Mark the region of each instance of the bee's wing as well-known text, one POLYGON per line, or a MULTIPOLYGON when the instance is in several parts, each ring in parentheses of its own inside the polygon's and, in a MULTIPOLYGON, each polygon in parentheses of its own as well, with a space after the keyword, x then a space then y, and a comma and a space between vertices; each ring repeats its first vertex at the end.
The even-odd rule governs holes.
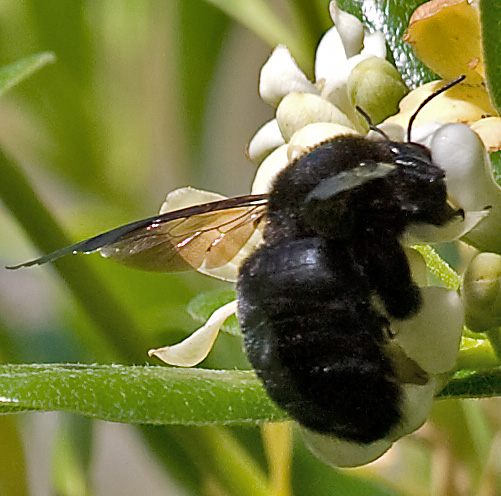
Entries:
POLYGON ((126 225, 20 265, 7 267, 13 269, 47 263, 72 253, 89 253, 100 250, 103 256, 111 258, 127 265, 145 270, 169 272, 198 268, 203 264, 207 268, 221 267, 230 261, 258 228, 264 217, 267 199, 267 195, 246 195, 193 206, 173 211, 126 225))

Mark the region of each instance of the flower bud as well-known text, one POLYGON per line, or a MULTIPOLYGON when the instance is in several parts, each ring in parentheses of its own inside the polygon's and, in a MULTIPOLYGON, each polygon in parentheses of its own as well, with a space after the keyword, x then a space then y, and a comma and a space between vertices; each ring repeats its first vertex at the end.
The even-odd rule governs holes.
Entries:
POLYGON ((370 57, 357 64, 348 77, 347 88, 350 99, 353 105, 357 105, 363 109, 371 118, 374 124, 378 124, 388 117, 398 112, 398 104, 408 91, 396 68, 387 61, 378 57, 370 57))
POLYGON ((279 127, 285 141, 289 141, 294 133, 309 124, 317 122, 330 122, 339 124, 351 128, 355 128, 355 126, 345 114, 337 107, 319 96, 309 93, 301 93, 296 92, 287 94, 282 100, 277 109, 276 115, 279 127))
POLYGON ((493 253, 480 253, 471 261, 469 266, 465 273, 461 289, 461 294, 465 311, 466 324, 472 331, 479 332, 484 332, 490 329, 501 326, 501 256, 493 253))

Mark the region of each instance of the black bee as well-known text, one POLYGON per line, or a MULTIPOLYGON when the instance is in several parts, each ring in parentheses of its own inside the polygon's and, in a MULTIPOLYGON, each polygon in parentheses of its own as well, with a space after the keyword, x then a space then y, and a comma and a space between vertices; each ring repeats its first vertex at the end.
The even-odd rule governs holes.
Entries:
POLYGON ((448 205, 443 171, 434 164, 429 150, 419 144, 345 136, 327 140, 293 162, 278 175, 269 195, 247 195, 185 208, 129 224, 13 268, 46 263, 70 253, 100 251, 104 255, 129 265, 148 270, 167 271, 222 266, 232 259, 257 229, 263 229, 263 244, 243 262, 238 276, 239 317, 248 357, 271 398, 302 425, 315 431, 362 443, 369 443, 384 437, 401 419, 401 384, 407 383, 423 384, 427 382, 426 373, 400 351, 391 338, 390 319, 405 319, 416 313, 421 305, 420 291, 413 281, 400 239, 408 226, 421 223, 442 226, 462 213, 448 205))

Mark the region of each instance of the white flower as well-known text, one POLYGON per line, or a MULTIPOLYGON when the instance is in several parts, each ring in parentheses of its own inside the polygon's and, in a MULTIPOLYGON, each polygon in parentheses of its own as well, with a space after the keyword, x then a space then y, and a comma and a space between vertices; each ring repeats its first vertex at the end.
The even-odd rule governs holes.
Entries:
MULTIPOLYGON (((252 161, 260 162, 252 187, 252 194, 268 193, 276 175, 294 160, 321 142, 337 136, 349 134, 366 134, 367 124, 357 113, 354 105, 360 105, 376 121, 401 99, 405 91, 384 59, 386 50, 382 33, 368 33, 356 18, 339 10, 335 2, 330 3, 330 13, 335 26, 326 33, 318 46, 315 63, 315 82, 311 82, 300 69, 285 46, 277 46, 261 71, 259 90, 262 99, 276 107, 276 117, 261 127, 249 144, 247 152, 252 161), (377 111, 386 103, 390 102, 381 115, 377 111), (375 80, 381 84, 373 93, 375 80)), ((425 260, 416 252, 408 250, 407 255, 414 279, 421 289, 423 303, 419 312, 412 319, 390 320, 392 337, 388 352, 392 358, 401 361, 404 368, 410 364, 424 372, 428 379, 426 383, 419 385, 408 381, 397 373, 402 395, 400 422, 385 438, 370 444, 360 444, 303 429, 306 442, 315 454, 327 463, 338 466, 354 466, 367 463, 379 457, 399 438, 416 430, 425 422, 436 394, 443 388, 456 363, 464 319, 463 305, 457 292, 427 285, 425 260)), ((446 181, 451 203, 465 212, 465 216, 440 228, 429 225, 414 226, 405 233, 403 244, 448 241, 462 237, 474 241, 484 237, 497 247, 497 231, 494 227, 501 219, 500 188, 495 184, 485 149, 475 133, 462 124, 446 125, 429 123, 413 130, 413 140, 430 148, 434 162, 446 172, 446 181)), ((218 309, 200 329, 179 344, 149 351, 169 364, 191 367, 202 361, 208 354, 225 320, 238 309, 235 301, 218 309)), ((237 280, 239 264, 262 242, 261 233, 257 233, 226 267, 215 269, 199 268, 202 273, 232 281, 237 280)), ((185 188, 168 196, 162 212, 221 198, 216 194, 185 188)), ((404 141, 406 132, 399 124, 385 124, 380 126, 391 140, 404 141)), ((368 134, 372 140, 382 136, 368 134)))
POLYGON ((432 154, 433 162, 445 171, 445 179, 449 199, 452 204, 464 210, 464 219, 459 218, 440 228, 425 224, 413 226, 406 234, 406 243, 436 243, 449 241, 460 238, 470 244, 483 250, 501 253, 501 233, 499 227, 501 220, 501 189, 494 178, 489 157, 485 147, 478 135, 465 124, 457 123, 443 125, 436 123, 429 123, 416 129, 412 136, 415 141, 428 147, 432 154))
MULTIPOLYGON (((391 103, 391 108, 398 102, 406 91, 395 69, 386 60, 386 47, 383 33, 379 32, 369 33, 357 18, 340 10, 334 0, 330 5, 330 13, 335 26, 328 30, 318 45, 315 61, 315 83, 310 82, 298 66, 287 48, 282 45, 277 46, 261 70, 259 88, 260 97, 269 104, 277 107, 276 118, 266 124, 258 130, 248 146, 248 156, 255 162, 261 162, 272 150, 289 141, 295 132, 312 123, 331 123, 340 124, 352 130, 352 133, 365 133, 368 124, 356 113, 355 105, 360 103, 359 97, 366 85, 359 82, 368 79, 368 72, 364 76, 359 74, 355 81, 350 81, 350 76, 361 62, 370 60, 372 65, 369 70, 370 87, 384 86, 385 92, 395 81, 400 93, 395 102, 391 103), (384 74, 386 79, 383 84, 378 84, 378 77, 374 74, 384 74), (389 83, 388 77, 396 80, 389 83)), ((375 101, 370 96, 367 101, 375 101)))

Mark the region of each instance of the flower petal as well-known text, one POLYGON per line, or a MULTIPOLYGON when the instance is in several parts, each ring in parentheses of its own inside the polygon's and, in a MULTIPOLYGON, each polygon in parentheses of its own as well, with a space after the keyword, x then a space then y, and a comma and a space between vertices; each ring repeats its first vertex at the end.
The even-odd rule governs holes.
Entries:
POLYGON ((276 119, 272 119, 264 124, 255 134, 249 143, 246 152, 251 161, 255 163, 259 163, 277 147, 285 143, 281 133, 276 119))
POLYGON ((347 59, 342 40, 336 27, 332 27, 324 34, 320 41, 316 51, 315 62, 315 76, 317 83, 330 80, 333 76, 335 78, 340 66, 345 63, 347 59))
POLYGON ((237 299, 221 307, 213 313, 204 326, 200 328, 187 338, 178 344, 148 351, 149 356, 155 355, 161 360, 168 364, 184 367, 191 367, 196 365, 206 358, 212 348, 221 327, 226 319, 237 311, 237 299))
POLYGON ((391 447, 392 443, 385 439, 376 441, 369 444, 364 444, 343 440, 337 437, 318 433, 302 428, 301 432, 306 445, 312 452, 316 456, 322 461, 327 464, 336 467, 354 467, 364 465, 373 461, 380 457, 391 447))
POLYGON ((325 80, 322 87, 321 96, 340 109, 351 119, 357 123, 359 117, 349 97, 347 86, 349 76, 353 69, 361 62, 372 56, 357 54, 349 59, 343 64, 337 65, 329 78, 325 80))
POLYGON ((364 33, 363 24, 354 16, 338 8, 336 1, 331 1, 329 7, 331 17, 342 41, 347 59, 361 51, 363 46, 364 33))
POLYGON ((261 164, 257 170, 251 190, 251 194, 261 194, 269 192, 276 176, 282 170, 290 163, 287 157, 287 150, 288 146, 284 144, 273 151, 261 164))
POLYGON ((423 425, 429 415, 437 389, 436 384, 438 380, 432 377, 426 385, 421 386, 413 384, 405 384, 401 386, 403 395, 401 404, 402 418, 398 425, 393 429, 388 436, 388 440, 395 441, 413 432, 423 425))
POLYGON ((456 240, 466 235, 471 231, 490 214, 490 210, 483 210, 481 211, 466 211, 463 218, 459 216, 449 222, 444 226, 434 226, 430 224, 414 224, 409 226, 404 234, 402 241, 403 245, 424 244, 431 244, 448 242, 456 240))
POLYGON ((166 199, 162 205, 159 213, 162 214, 176 210, 196 205, 219 200, 226 198, 222 195, 215 193, 190 187, 182 187, 171 192, 167 195, 166 199))
POLYGON ((347 85, 347 91, 349 99, 352 105, 361 107, 371 118, 373 124, 378 124, 385 119, 398 111, 398 105, 401 100, 408 91, 400 75, 393 65, 384 59, 374 56, 370 56, 356 65, 348 76, 347 85))
MULTIPOLYGON (((419 126, 428 122, 439 122, 446 123, 455 122, 472 123, 487 116, 498 115, 492 104, 490 98, 484 85, 477 85, 462 83, 451 88, 431 101, 419 112, 414 125, 419 126)), ((414 89, 403 98, 399 104, 400 112, 384 121, 397 124, 407 128, 410 117, 414 114, 417 109, 426 98, 444 85, 445 81, 434 81, 414 89)))
POLYGON ((466 125, 458 124, 450 124, 441 127, 434 135, 430 147, 434 162, 446 172, 446 181, 448 193, 454 203, 467 211, 477 211, 489 209, 489 215, 481 222, 464 236, 465 241, 485 251, 501 253, 501 231, 499 227, 501 223, 501 189, 495 181, 487 152, 479 136, 466 125))
POLYGON ((478 134, 487 150, 490 153, 501 150, 501 117, 487 117, 471 124, 470 128, 478 134))
POLYGON ((278 45, 274 50, 268 60, 261 69, 259 84, 259 94, 264 101, 274 106, 278 105, 284 96, 291 92, 319 93, 318 89, 307 78, 298 66, 286 46, 282 45, 278 45))
POLYGON ((319 122, 305 126, 295 133, 291 138, 287 148, 287 157, 289 162, 296 160, 302 155, 309 152, 313 148, 319 144, 339 136, 348 135, 358 135, 359 133, 353 129, 339 124, 324 122, 319 122))
POLYGON ((380 58, 385 59, 387 54, 386 44, 386 40, 383 31, 375 31, 371 33, 366 33, 364 39, 364 46, 361 52, 362 55, 375 56, 380 58))
POLYGON ((501 256, 493 253, 480 253, 471 261, 464 275, 461 288, 461 294, 465 308, 466 316, 466 324, 468 328, 476 332, 486 332, 501 326, 501 256))
POLYGON ((404 247, 405 252, 411 272, 412 280, 419 286, 426 286, 428 278, 426 262, 423 256, 416 249, 404 247))
POLYGON ((427 286, 421 288, 422 300, 422 305, 417 315, 408 319, 392 321, 391 328, 395 335, 395 340, 410 358, 416 362, 421 368, 430 374, 438 374, 449 371, 454 368, 459 352, 459 347, 464 321, 464 314, 461 300, 457 292, 438 287, 427 286))

